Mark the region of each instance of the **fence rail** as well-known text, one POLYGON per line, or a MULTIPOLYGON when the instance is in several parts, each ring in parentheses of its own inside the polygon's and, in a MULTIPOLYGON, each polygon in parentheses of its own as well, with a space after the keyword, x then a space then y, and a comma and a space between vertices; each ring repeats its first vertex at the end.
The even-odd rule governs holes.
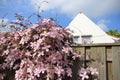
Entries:
MULTIPOLYGON (((97 80, 120 80, 120 43, 118 44, 94 44, 82 45, 84 44, 80 45, 72 45, 72 46, 75 51, 83 56, 84 60, 85 61, 84 66, 89 66, 98 68, 99 74, 99 76, 97 80)), ((74 76, 73 80, 77 80, 77 77, 75 72, 77 71, 77 68, 79 68, 81 63, 79 62, 75 62, 74 71, 75 75, 72 76, 74 76)))

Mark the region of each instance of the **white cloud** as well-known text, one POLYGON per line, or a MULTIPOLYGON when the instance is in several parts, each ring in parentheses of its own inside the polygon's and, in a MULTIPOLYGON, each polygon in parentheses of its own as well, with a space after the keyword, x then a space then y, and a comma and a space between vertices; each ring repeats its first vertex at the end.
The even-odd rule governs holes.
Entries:
POLYGON ((9 25, 10 27, 10 24, 8 20, 9 19, 0 19, 0 32, 2 32, 11 31, 9 25))
POLYGON ((0 32, 3 32, 9 30, 5 27, 2 26, 6 26, 8 24, 8 20, 6 19, 0 19, 0 32))
POLYGON ((107 31, 109 30, 108 26, 105 24, 109 21, 101 20, 97 22, 97 24, 102 30, 107 31))
POLYGON ((61 13, 64 13, 68 15, 73 17, 74 16, 79 12, 81 11, 85 13, 88 17, 92 17, 92 18, 100 16, 113 12, 117 12, 119 11, 120 13, 120 7, 119 9, 120 5, 119 7, 120 0, 73 0, 75 1, 71 0, 53 0, 55 1, 51 0, 31 0, 32 5, 33 4, 36 9, 38 9, 37 6, 38 5, 42 4, 41 5, 41 9, 46 10, 44 11, 51 10, 55 10, 61 13), (46 1, 49 3, 43 3, 41 4, 42 1, 46 1))
POLYGON ((8 19, 0 19, 0 27, 3 26, 7 25, 8 23, 8 19))

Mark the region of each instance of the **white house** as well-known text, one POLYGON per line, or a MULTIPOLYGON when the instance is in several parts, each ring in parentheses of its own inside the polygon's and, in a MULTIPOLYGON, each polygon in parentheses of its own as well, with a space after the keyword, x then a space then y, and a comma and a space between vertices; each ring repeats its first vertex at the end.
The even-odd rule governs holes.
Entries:
POLYGON ((74 43, 81 44, 85 44, 94 43, 92 44, 97 43, 115 43, 119 38, 114 37, 107 34, 98 26, 93 22, 86 16, 82 13, 79 13, 71 22, 67 27, 68 28, 72 31, 71 33, 74 37, 74 43))

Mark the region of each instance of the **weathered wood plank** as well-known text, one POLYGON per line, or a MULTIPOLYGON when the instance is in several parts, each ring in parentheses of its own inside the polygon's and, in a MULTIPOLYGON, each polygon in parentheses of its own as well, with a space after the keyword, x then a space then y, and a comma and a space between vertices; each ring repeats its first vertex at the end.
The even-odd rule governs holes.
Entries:
POLYGON ((106 72, 107 76, 107 80, 113 80, 113 74, 112 61, 112 46, 107 46, 106 48, 106 52, 107 56, 106 54, 107 60, 106 64, 107 70, 107 74, 106 72))
POLYGON ((112 61, 112 46, 107 46, 109 47, 106 47, 107 59, 107 61, 112 61))
MULTIPOLYGON (((73 76, 70 80, 79 80, 78 73, 78 72, 81 67, 82 65, 83 67, 83 61, 79 60, 77 60, 74 62, 73 69, 72 67, 73 71, 72 77, 73 76)), ((82 55, 82 57, 85 52, 85 47, 74 47, 74 49, 76 52, 77 53, 82 55)))
POLYGON ((91 51, 90 47, 85 47, 86 59, 88 61, 90 61, 90 56, 91 52, 90 49, 91 51))
POLYGON ((99 47, 112 46, 120 46, 120 43, 101 43, 103 44, 100 43, 98 44, 74 44, 71 46, 82 46, 86 47, 85 46, 95 47, 99 47))
POLYGON ((107 80, 113 80, 113 72, 112 61, 107 61, 107 80))
POLYGON ((106 76, 106 58, 105 47, 91 47, 91 58, 94 60, 96 60, 90 64, 94 67, 97 67, 99 71, 99 80, 106 80, 107 79, 106 76))
POLYGON ((113 51, 112 49, 113 57, 113 80, 120 80, 120 46, 118 47, 119 46, 116 46, 112 47, 113 51))

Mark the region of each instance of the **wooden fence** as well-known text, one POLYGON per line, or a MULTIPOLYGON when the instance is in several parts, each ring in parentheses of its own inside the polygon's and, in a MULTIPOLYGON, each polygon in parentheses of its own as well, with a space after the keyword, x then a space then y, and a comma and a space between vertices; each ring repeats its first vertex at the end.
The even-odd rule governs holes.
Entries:
MULTIPOLYGON (((99 76, 97 80, 120 80, 120 44, 90 44, 88 45, 72 45, 72 46, 76 52, 82 55, 84 60, 85 61, 84 66, 90 66, 98 68, 99 74, 99 76)), ((74 68, 74 75, 73 73, 74 78, 71 80, 77 80, 77 75, 76 75, 77 73, 76 72, 80 66, 81 63, 79 62, 75 62, 74 65, 75 65, 74 68)))

